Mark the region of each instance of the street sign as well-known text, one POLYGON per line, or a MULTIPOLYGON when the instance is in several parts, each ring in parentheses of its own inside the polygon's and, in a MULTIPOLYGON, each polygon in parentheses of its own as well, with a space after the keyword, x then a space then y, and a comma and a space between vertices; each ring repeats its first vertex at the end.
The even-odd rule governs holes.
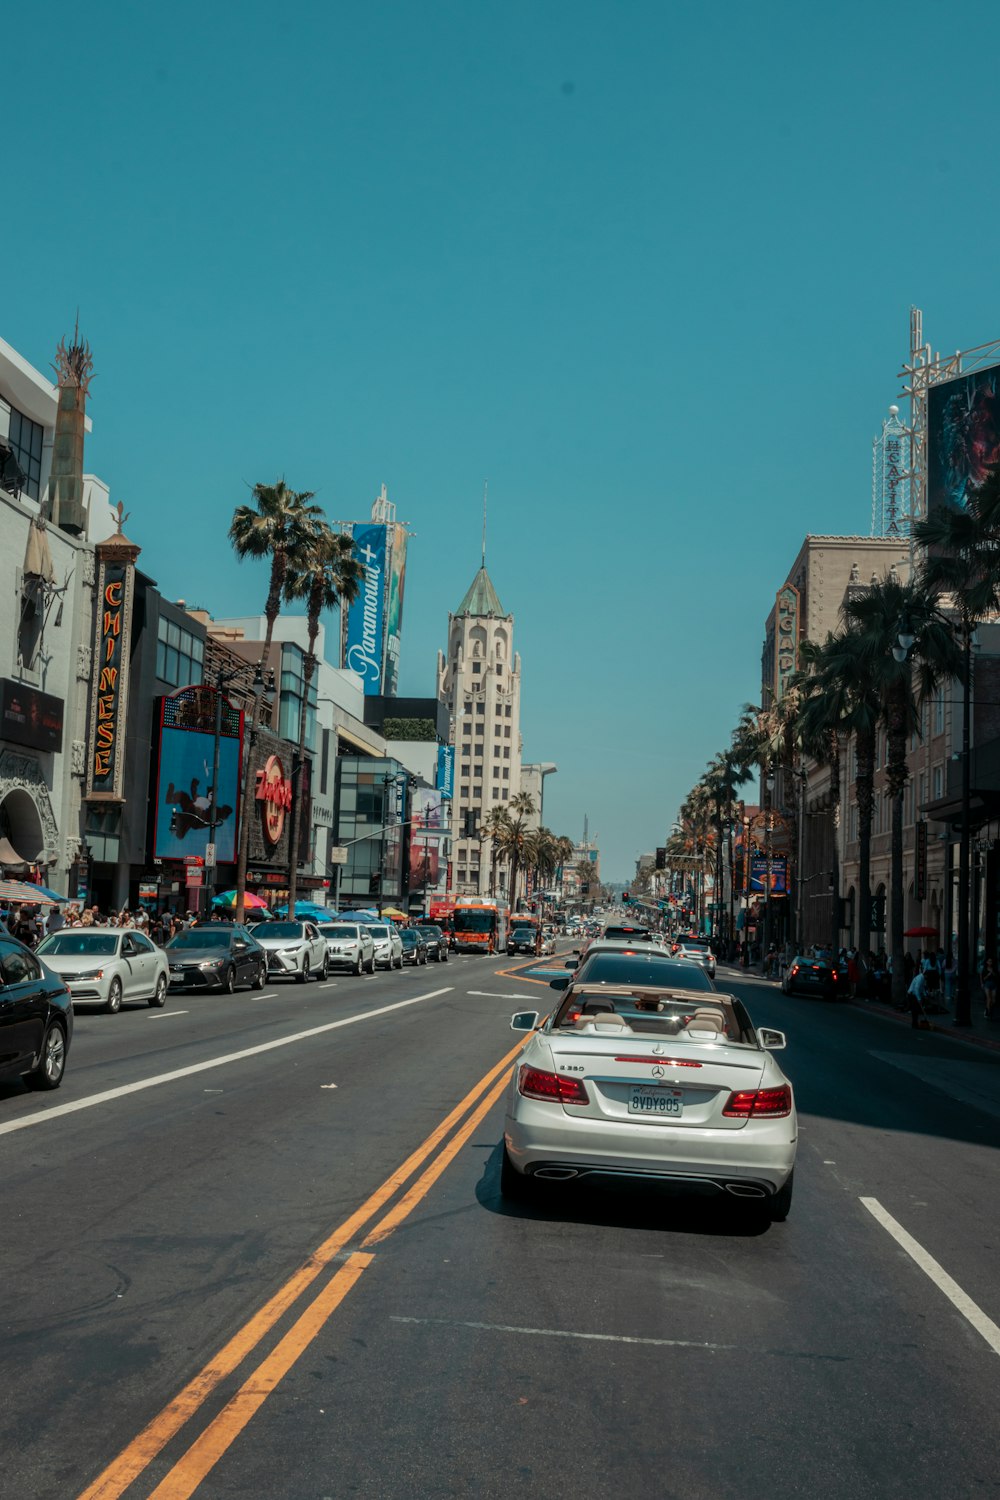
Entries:
POLYGON ((332 846, 329 851, 329 859, 331 864, 336 865, 342 865, 347 863, 347 859, 348 851, 347 846, 332 846))
POLYGON ((203 886, 204 874, 204 869, 200 866, 188 866, 186 870, 186 884, 187 888, 197 888, 203 886))
POLYGON ((216 843, 210 842, 205 845, 204 860, 204 868, 215 868, 216 862, 216 843))

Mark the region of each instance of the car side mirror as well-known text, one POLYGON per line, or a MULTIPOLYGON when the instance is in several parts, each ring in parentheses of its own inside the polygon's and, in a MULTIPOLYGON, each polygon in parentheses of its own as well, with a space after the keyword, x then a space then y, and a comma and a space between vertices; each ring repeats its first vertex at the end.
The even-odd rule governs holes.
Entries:
POLYGON ((235 951, 245 951, 247 947, 247 943, 240 939, 234 941, 233 947, 235 951))
POLYGON ((570 975, 560 975, 549 981, 549 987, 561 991, 569 987, 570 979, 570 975))
POLYGON ((574 970, 579 967, 579 961, 576 957, 571 959, 566 960, 563 967, 568 970, 574 970))
POLYGON ((761 1047, 767 1050, 784 1050, 787 1044, 785 1033, 779 1030, 764 1028, 759 1028, 758 1035, 761 1047))
POLYGON ((511 1031, 530 1032, 537 1028, 539 1017, 536 1011, 514 1013, 511 1018, 510 1027, 511 1031))

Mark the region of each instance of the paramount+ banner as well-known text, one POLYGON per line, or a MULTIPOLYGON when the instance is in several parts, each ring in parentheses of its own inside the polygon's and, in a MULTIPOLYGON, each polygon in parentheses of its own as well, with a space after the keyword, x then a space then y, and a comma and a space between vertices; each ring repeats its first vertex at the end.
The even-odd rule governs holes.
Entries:
POLYGON ((385 646, 386 564, 388 544, 386 524, 356 523, 352 533, 356 557, 363 569, 363 579, 357 596, 347 611, 344 653, 344 666, 362 676, 366 696, 380 695, 384 692, 385 660, 385 646))

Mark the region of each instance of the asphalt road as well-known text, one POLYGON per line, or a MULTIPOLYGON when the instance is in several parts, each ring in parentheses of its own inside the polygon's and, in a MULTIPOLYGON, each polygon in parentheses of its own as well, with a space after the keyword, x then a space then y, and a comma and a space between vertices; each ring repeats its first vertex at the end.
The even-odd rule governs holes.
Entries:
POLYGON ((786 1028, 802 1126, 794 1205, 787 1223, 770 1227, 741 1208, 561 1188, 532 1206, 507 1206, 498 1195, 501 1063, 518 1046, 507 1019, 548 990, 490 960, 463 958, 413 971, 214 997, 171 996, 166 1010, 79 1015, 64 1087, 48 1097, 0 1085, 3 1311, 0 1344, 0 1495, 26 1500, 253 1497, 275 1500, 531 1495, 702 1500, 788 1496, 950 1497, 1000 1493, 996 1448, 1000 1329, 1000 1059, 846 1006, 783 997, 773 986, 719 972, 759 1022, 786 1028))

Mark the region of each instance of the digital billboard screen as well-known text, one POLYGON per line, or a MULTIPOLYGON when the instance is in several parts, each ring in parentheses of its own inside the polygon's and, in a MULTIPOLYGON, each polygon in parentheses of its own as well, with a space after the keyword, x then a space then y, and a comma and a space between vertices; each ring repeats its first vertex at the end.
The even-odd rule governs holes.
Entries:
POLYGON ((753 854, 750 860, 750 894, 764 894, 770 885, 771 895, 786 895, 788 890, 788 881, 787 860, 782 856, 767 856, 753 854))
POLYGON ((982 484, 992 466, 1000 463, 1000 366, 994 366, 930 386, 928 394, 927 471, 927 513, 943 505, 963 509, 968 501, 969 491, 982 484))
POLYGON ((441 793, 435 788, 416 788, 411 797, 411 831, 409 873, 409 891, 436 890, 441 873, 440 844, 445 832, 441 793))
POLYGON ((385 685, 382 690, 385 695, 395 696, 398 688, 400 647, 404 596, 407 542, 408 533, 403 525, 394 524, 391 529, 391 546, 386 623, 385 685))
MULTIPOLYGON (((154 858, 183 860, 187 856, 204 856, 209 837, 215 738, 213 733, 162 726, 160 733, 160 750, 154 837, 154 858)), ((235 862, 240 752, 241 740, 236 737, 220 736, 215 838, 217 864, 235 862)))
POLYGON ((388 690, 383 688, 385 656, 385 613, 386 591, 387 525, 378 523, 356 523, 353 528, 353 539, 356 559, 362 567, 363 575, 357 596, 347 609, 344 643, 344 666, 363 677, 365 695, 378 695, 388 690))

